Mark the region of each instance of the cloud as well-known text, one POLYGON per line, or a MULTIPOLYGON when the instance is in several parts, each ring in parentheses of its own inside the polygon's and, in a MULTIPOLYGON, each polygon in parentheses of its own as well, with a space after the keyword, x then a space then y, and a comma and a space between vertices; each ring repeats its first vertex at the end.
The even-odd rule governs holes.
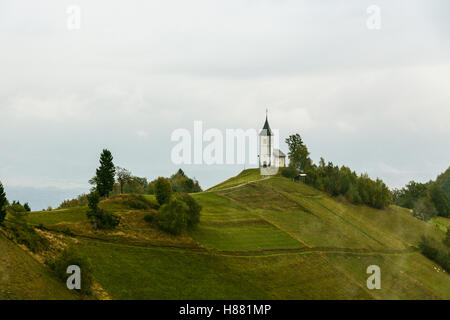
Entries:
MULTIPOLYGON (((30 4, 22 0, 0 1, 0 35, 3 44, 0 53, 0 135, 1 139, 0 178, 23 185, 44 186, 84 185, 93 174, 102 148, 112 149, 116 162, 137 174, 152 177, 171 174, 177 167, 170 162, 171 133, 178 128, 192 129, 194 120, 202 120, 207 128, 261 128, 268 107, 271 126, 280 130, 282 138, 299 131, 316 160, 322 155, 328 160, 379 176, 393 186, 412 180, 433 178, 448 166, 450 137, 448 122, 450 115, 450 49, 448 41, 448 3, 440 0, 427 7, 419 1, 377 1, 382 10, 382 29, 369 31, 366 26, 368 1, 322 2, 288 0, 282 1, 218 1, 196 0, 188 2, 175 0, 165 1, 77 1, 82 10, 81 30, 68 31, 66 27, 66 8, 71 2, 54 0, 30 4)), ((204 187, 210 186, 243 168, 227 166, 213 170, 209 167, 188 167, 182 169, 196 175, 204 187)))

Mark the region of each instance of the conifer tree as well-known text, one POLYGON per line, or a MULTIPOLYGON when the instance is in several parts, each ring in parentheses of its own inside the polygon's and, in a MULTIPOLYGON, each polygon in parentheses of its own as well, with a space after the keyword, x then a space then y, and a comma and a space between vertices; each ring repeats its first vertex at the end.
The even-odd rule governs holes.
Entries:
POLYGON ((101 197, 108 197, 113 188, 115 180, 115 167, 113 163, 113 157, 110 151, 104 148, 100 157, 100 167, 96 171, 96 175, 95 180, 96 184, 96 188, 98 192, 101 197))
POLYGON ((0 224, 2 224, 5 219, 6 215, 6 207, 8 203, 7 200, 3 185, 2 184, 0 181, 0 224))

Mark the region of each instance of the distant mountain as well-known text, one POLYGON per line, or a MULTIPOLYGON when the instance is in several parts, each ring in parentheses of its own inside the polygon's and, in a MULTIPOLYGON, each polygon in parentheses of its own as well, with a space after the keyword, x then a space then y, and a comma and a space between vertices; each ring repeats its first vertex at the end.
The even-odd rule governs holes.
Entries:
POLYGON ((78 195, 84 192, 88 192, 90 190, 81 188, 71 189, 61 189, 53 187, 41 188, 27 187, 23 187, 5 186, 6 194, 9 201, 17 200, 21 202, 22 204, 26 202, 30 204, 32 210, 37 211, 48 208, 48 206, 57 207, 64 199, 74 198, 78 195))
POLYGON ((437 177, 436 182, 442 188, 446 194, 450 202, 450 166, 446 171, 437 177))

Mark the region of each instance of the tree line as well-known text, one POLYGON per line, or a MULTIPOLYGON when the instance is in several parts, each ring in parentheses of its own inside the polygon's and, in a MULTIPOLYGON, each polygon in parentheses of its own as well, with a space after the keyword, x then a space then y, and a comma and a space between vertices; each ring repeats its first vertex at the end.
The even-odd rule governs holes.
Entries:
POLYGON ((389 189, 381 179, 372 180, 366 173, 358 175, 348 167, 344 166, 339 167, 331 162, 326 163, 322 157, 318 165, 314 164, 309 156, 310 154, 307 147, 298 133, 290 136, 285 140, 289 149, 289 167, 281 169, 281 174, 286 177, 293 179, 301 179, 300 172, 307 175, 303 177, 305 183, 312 186, 333 196, 343 196, 349 201, 354 204, 364 204, 379 209, 387 207, 392 202, 392 195, 389 189))
POLYGON ((413 214, 418 218, 426 221, 437 216, 450 217, 450 203, 446 194, 440 185, 434 181, 430 181, 426 183, 422 183, 411 181, 404 187, 400 189, 395 189, 393 192, 393 199, 394 203, 400 206, 408 208, 413 210, 413 214))

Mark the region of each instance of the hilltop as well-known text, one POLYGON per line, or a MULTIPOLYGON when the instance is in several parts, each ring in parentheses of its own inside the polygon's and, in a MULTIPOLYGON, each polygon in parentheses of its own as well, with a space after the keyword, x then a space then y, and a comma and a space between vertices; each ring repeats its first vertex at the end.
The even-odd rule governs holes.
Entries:
MULTIPOLYGON (((86 217, 86 207, 76 207, 57 210, 31 213, 27 220, 63 237, 67 243, 74 243, 80 252, 91 260, 96 280, 112 298, 121 299, 443 299, 450 299, 449 275, 433 262, 421 255, 417 248, 421 236, 426 235, 437 240, 443 239, 447 218, 439 227, 412 217, 409 210, 395 206, 380 210, 361 205, 353 205, 343 198, 332 197, 309 186, 279 176, 261 177, 258 169, 250 169, 206 191, 191 194, 203 207, 200 223, 196 229, 179 236, 171 236, 149 226, 143 218, 147 211, 133 208, 122 196, 101 202, 100 206, 121 216, 121 224, 114 231, 92 231, 86 217), (382 273, 382 290, 368 290, 366 286, 366 268, 370 265, 379 265, 382 273)), ((54 298, 67 298, 55 291, 54 298)), ((153 195, 146 195, 146 199, 153 199, 153 195)))

